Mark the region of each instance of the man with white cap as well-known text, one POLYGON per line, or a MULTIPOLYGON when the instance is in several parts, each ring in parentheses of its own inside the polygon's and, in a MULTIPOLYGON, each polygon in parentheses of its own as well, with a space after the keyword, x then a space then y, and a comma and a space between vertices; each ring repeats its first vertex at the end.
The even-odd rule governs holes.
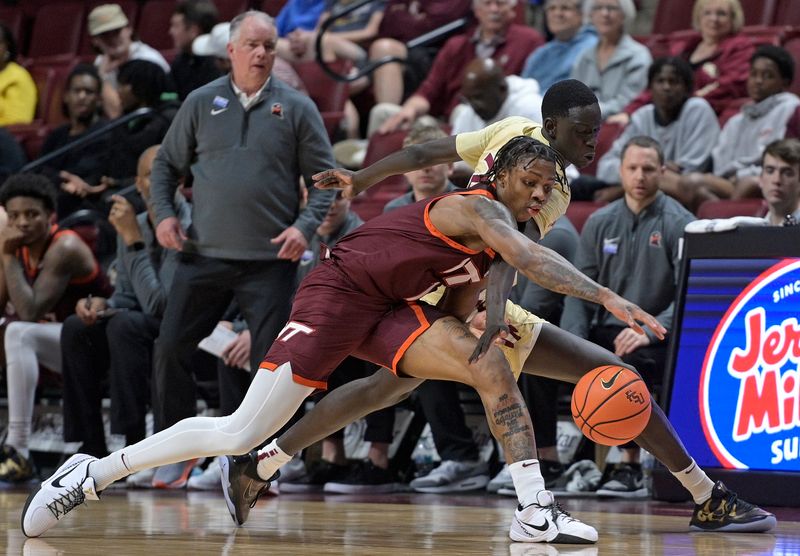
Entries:
POLYGON ((88 30, 92 39, 92 43, 100 52, 94 63, 97 67, 103 80, 103 101, 106 114, 110 117, 118 117, 121 113, 121 108, 117 90, 118 86, 116 78, 118 69, 122 64, 130 60, 139 59, 149 61, 157 64, 166 72, 170 72, 170 67, 162 55, 156 50, 140 41, 132 41, 132 30, 128 19, 118 4, 104 4, 96 7, 88 14, 88 30))

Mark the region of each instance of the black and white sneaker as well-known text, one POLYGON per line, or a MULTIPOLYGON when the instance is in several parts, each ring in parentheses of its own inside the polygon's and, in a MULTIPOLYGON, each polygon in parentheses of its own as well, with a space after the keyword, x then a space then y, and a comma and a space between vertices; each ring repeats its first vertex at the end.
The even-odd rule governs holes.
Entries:
POLYGON ((615 497, 632 499, 635 498, 647 498, 650 494, 648 489, 645 484, 642 470, 640 464, 619 464, 616 468, 612 470, 608 481, 602 484, 597 491, 597 495, 603 497, 615 497))
POLYGON ((67 514, 87 499, 92 500, 98 500, 99 496, 95 489, 94 479, 88 475, 88 466, 98 458, 84 454, 75 454, 62 465, 56 471, 50 478, 42 482, 39 489, 30 494, 23 509, 21 519, 21 527, 24 534, 28 537, 38 537, 54 526, 67 514))
POLYGON ((348 494, 384 494, 403 490, 403 484, 398 481, 394 472, 389 469, 384 469, 373 464, 369 459, 355 465, 346 477, 325 483, 323 490, 325 493, 348 494))
POLYGON ((238 456, 226 456, 220 459, 220 473, 223 492, 226 503, 232 518, 237 526, 242 526, 247 520, 250 511, 256 504, 260 496, 268 491, 271 483, 279 477, 280 473, 278 470, 269 480, 264 480, 258 475, 257 468, 258 462, 256 450, 244 455, 238 456))
POLYGON ((714 486, 710 499, 703 503, 695 505, 690 524, 692 530, 712 532, 767 532, 776 526, 777 521, 774 515, 756 506, 738 498, 734 492, 728 490, 722 482, 718 481, 714 486))
POLYGON ((537 503, 531 504, 525 507, 518 506, 512 522, 509 535, 512 540, 518 542, 541 543, 588 544, 597 542, 598 536, 596 529, 572 517, 556 503, 551 492, 545 490, 537 493, 537 503))

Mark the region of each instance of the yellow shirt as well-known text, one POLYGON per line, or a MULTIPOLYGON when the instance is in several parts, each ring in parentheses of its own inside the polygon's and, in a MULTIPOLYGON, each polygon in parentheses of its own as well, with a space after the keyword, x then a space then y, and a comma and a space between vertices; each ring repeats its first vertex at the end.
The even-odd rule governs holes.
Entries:
POLYGON ((14 62, 9 62, 0 73, 0 126, 29 123, 33 121, 37 102, 37 88, 28 71, 21 66, 14 62))
MULTIPOLYGON (((509 141, 515 137, 523 135, 531 137, 549 146, 549 141, 542 135, 542 125, 531 120, 521 117, 510 117, 499 121, 479 131, 457 134, 456 139, 456 146, 459 156, 474 169, 475 175, 481 175, 487 173, 498 151, 509 141)), ((557 164, 557 169, 559 181, 554 188, 551 197, 534 219, 540 231, 542 238, 552 228, 556 220, 565 213, 570 201, 570 192, 563 166, 557 164)))

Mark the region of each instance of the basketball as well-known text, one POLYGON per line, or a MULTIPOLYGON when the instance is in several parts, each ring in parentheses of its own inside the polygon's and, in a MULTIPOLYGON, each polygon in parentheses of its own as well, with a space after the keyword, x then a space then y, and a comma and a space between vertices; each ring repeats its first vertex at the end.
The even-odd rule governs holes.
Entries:
POLYGON ((630 441, 638 436, 648 423, 651 411, 651 399, 649 391, 641 378, 634 372, 627 368, 615 365, 609 365, 596 368, 584 375, 575 386, 572 396, 571 405, 572 417, 583 434, 592 441, 609 446, 617 446, 630 441))

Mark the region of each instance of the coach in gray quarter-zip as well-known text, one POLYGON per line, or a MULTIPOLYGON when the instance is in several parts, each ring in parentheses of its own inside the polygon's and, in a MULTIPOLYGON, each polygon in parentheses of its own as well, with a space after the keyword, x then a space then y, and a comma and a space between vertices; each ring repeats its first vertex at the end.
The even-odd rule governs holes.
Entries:
POLYGON ((199 340, 209 334, 234 296, 242 310, 252 335, 251 369, 257 369, 264 354, 288 318, 297 263, 331 204, 333 192, 309 188, 307 205, 303 206, 299 186, 301 176, 310 185, 310 175, 336 165, 320 113, 309 98, 270 76, 275 57, 276 30, 272 19, 264 13, 251 11, 236 17, 231 23, 228 51, 233 72, 192 92, 178 112, 155 162, 152 178, 152 195, 156 215, 158 240, 162 245, 182 252, 155 351, 154 408, 157 431, 195 413, 195 387, 191 357, 199 340), (176 220, 172 198, 182 176, 192 173, 193 225, 184 231, 176 220))

